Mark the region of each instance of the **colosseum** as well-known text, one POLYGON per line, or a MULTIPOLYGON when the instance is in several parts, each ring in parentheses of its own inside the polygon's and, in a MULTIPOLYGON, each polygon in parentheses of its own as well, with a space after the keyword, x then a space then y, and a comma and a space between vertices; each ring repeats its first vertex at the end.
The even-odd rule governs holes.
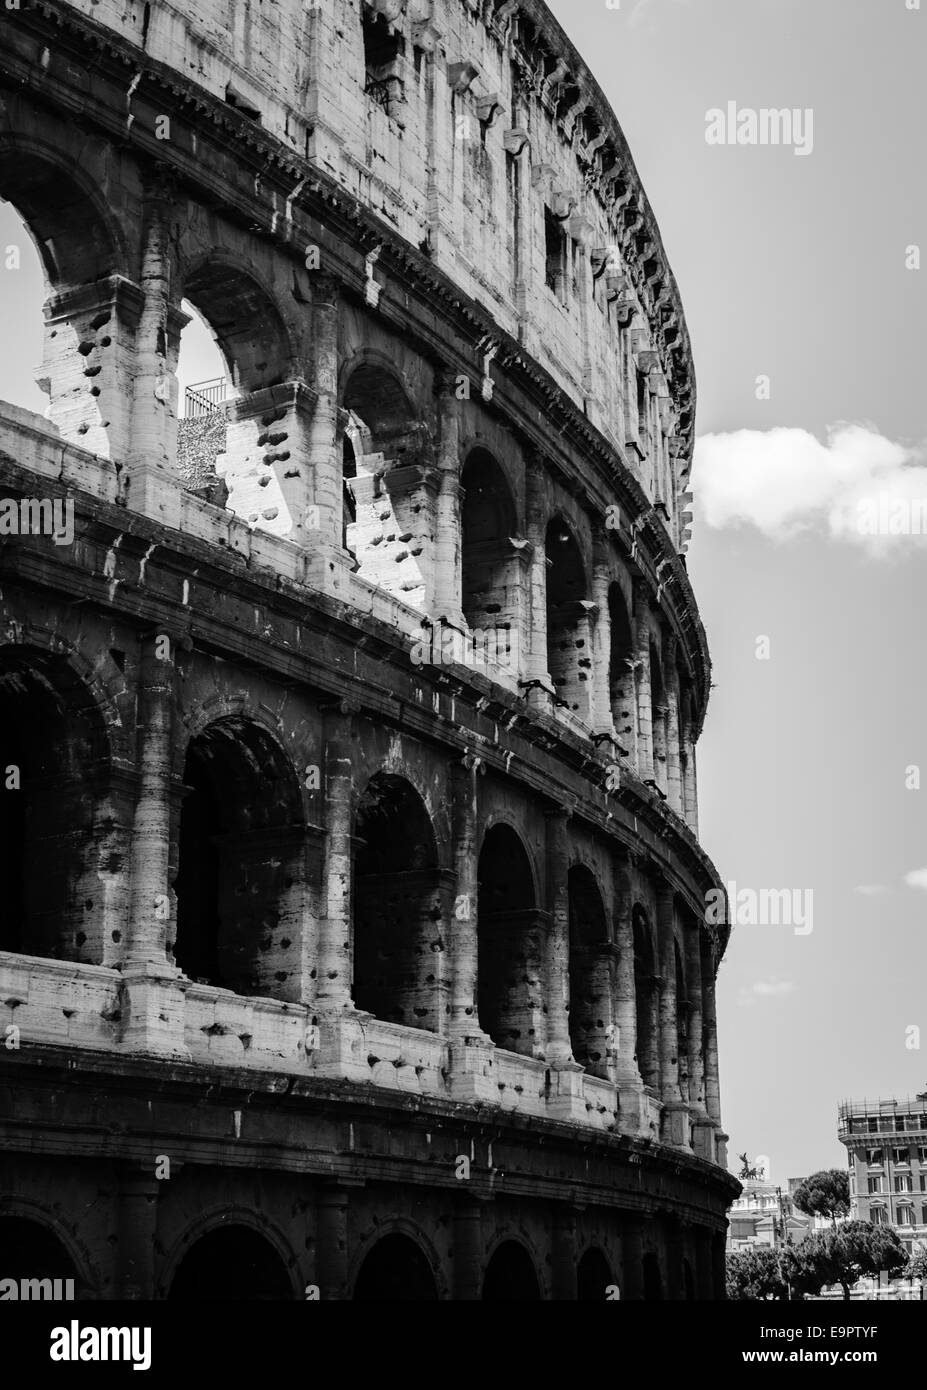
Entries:
POLYGON ((710 687, 709 653, 686 568, 696 387, 680 296, 624 136, 589 69, 541 0, 7 0, 0 12, 0 191, 32 235, 45 275, 41 412, 0 405, 0 778, 3 909, 0 963, 0 1278, 73 1278, 77 1299, 722 1299, 726 1212, 733 1195, 719 1105, 715 983, 729 928, 706 921, 705 896, 722 885, 697 839, 696 749, 710 687), (224 371, 210 382, 182 383, 180 338, 195 312, 213 333, 224 371))

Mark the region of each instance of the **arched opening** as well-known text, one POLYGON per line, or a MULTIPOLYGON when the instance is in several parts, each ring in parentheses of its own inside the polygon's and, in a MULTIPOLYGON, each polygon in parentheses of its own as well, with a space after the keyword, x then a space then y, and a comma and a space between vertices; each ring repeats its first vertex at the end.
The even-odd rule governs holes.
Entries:
POLYGON ((217 720, 189 743, 184 772, 185 793, 180 816, 178 867, 175 885, 177 903, 176 962, 192 980, 228 988, 239 994, 296 1001, 300 997, 305 835, 298 788, 292 767, 275 741, 254 722, 234 715, 217 720))
POLYGON ((646 1253, 643 1258, 642 1266, 643 1270, 643 1297, 645 1301, 663 1301, 664 1297, 662 1276, 658 1259, 654 1253, 646 1253))
POLYGON ((558 517, 549 522, 546 538, 547 580, 547 646, 549 670, 559 704, 583 720, 588 720, 590 706, 591 640, 585 569, 579 545, 564 520, 558 517))
POLYGON ((508 825, 493 825, 484 838, 478 864, 478 1014, 481 1027, 500 1048, 530 1056, 540 1051, 542 1020, 543 934, 536 906, 534 881, 529 858, 518 835, 508 825))
POLYGON ((197 1239, 183 1257, 174 1275, 168 1295, 169 1300, 193 1302, 284 1301, 293 1299, 293 1286, 284 1263, 275 1249, 267 1239, 247 1226, 231 1224, 207 1233, 197 1239))
POLYGON ((612 719, 620 744, 630 752, 634 751, 636 745, 637 701, 635 663, 632 632, 629 614, 620 585, 616 581, 609 588, 609 609, 611 638, 609 680, 612 719))
POLYGON ((180 335, 176 376, 178 387, 178 467, 186 488, 214 505, 225 506, 228 500, 228 486, 216 469, 221 458, 224 464, 227 447, 227 404, 235 394, 230 367, 209 325, 191 301, 184 299, 180 306, 188 320, 180 335))
POLYGON ((632 915, 634 960, 637 1048, 637 1062, 644 1084, 655 1089, 659 1087, 659 1061, 657 1047, 657 1022, 656 973, 652 931, 647 917, 642 908, 636 907, 632 915))
POLYGON ((289 331, 271 294, 239 266, 217 257, 199 262, 185 277, 183 307, 190 320, 181 332, 176 373, 184 392, 177 446, 186 484, 209 501, 226 507, 255 529, 291 538, 303 520, 299 472, 288 478, 289 462, 301 428, 289 395, 269 395, 269 388, 280 387, 296 374, 289 331))
POLYGON ((357 1276, 353 1297, 355 1301, 438 1301, 438 1292, 434 1276, 427 1258, 418 1244, 407 1236, 393 1233, 384 1237, 375 1244, 365 1257, 357 1276))
POLYGON ((4 312, 9 323, 16 325, 16 350, 5 355, 2 393, 4 401, 39 415, 45 415, 49 407, 49 397, 37 384, 43 375, 44 305, 47 293, 47 281, 37 247, 26 223, 12 203, 0 202, 0 281, 3 287, 4 312))
POLYGON ((683 815, 690 828, 696 830, 696 818, 694 751, 694 704, 691 684, 685 676, 679 673, 679 752, 683 815))
POLYGON ((516 532, 515 506, 503 471, 491 454, 479 447, 469 454, 461 476, 463 495, 461 509, 462 609, 469 627, 475 632, 493 634, 493 651, 511 651, 513 637, 518 633, 519 594, 519 553, 513 542, 516 532))
POLYGON ((689 1101, 688 1071, 688 1020, 689 1006, 684 967, 678 942, 674 942, 677 1044, 677 1059, 679 1086, 683 1101, 689 1101))
POLYGON ((577 865, 570 869, 568 879, 570 957, 570 1004, 569 1023, 573 1057, 593 1075, 606 1078, 609 1043, 613 1033, 613 997, 610 947, 606 911, 595 879, 588 867, 577 865))
POLYGON ((430 455, 426 436, 395 374, 374 363, 361 363, 351 373, 344 387, 342 402, 344 432, 351 445, 350 457, 345 450, 344 487, 353 500, 354 519, 346 523, 346 544, 357 563, 359 577, 391 593, 408 605, 423 607, 426 599, 423 554, 431 502, 427 489, 427 465, 430 455))
POLYGON ((431 1031, 438 1031, 443 1002, 442 884, 433 829, 427 809, 416 791, 400 777, 381 773, 372 779, 360 800, 356 816, 354 866, 354 974, 353 997, 356 1007, 384 1020, 431 1031))
POLYGON ((606 1299, 609 1288, 614 1284, 609 1264, 601 1250, 594 1247, 586 1251, 579 1263, 577 1271, 577 1293, 578 1301, 602 1301, 606 1299))
POLYGON ((0 948, 41 957, 100 964, 103 960, 103 917, 110 832, 97 825, 98 787, 108 764, 105 726, 89 692, 65 660, 22 647, 0 648, 0 866, 4 887, 4 903, 0 921, 0 948))
MULTIPOLYGON (((32 1283, 27 1295, 19 1288, 19 1297, 46 1298, 57 1300, 86 1297, 89 1291, 82 1286, 78 1271, 67 1249, 51 1228, 40 1222, 17 1216, 0 1216, 0 1281, 13 1280, 19 1284, 23 1281, 52 1281, 39 1291, 32 1283), (66 1281, 74 1281, 70 1289, 66 1281)), ((6 1297, 5 1290, 0 1296, 6 1297)))
POLYGON ((4 369, 4 397, 47 418, 66 440, 107 458, 119 453, 125 442, 119 431, 124 418, 124 386, 115 368, 121 349, 114 305, 115 275, 125 271, 106 210, 74 166, 44 148, 0 137, 0 195, 10 203, 0 209, 0 273, 4 286, 4 306, 10 321, 17 323, 17 349, 4 369))
POLYGON ((666 693, 661 660, 655 644, 651 641, 650 648, 651 708, 654 778, 659 789, 666 794, 667 788, 667 710, 666 693))
POLYGON ((482 1301, 541 1301, 541 1292, 533 1261, 524 1246, 515 1241, 505 1241, 497 1248, 489 1262, 484 1277, 482 1301))

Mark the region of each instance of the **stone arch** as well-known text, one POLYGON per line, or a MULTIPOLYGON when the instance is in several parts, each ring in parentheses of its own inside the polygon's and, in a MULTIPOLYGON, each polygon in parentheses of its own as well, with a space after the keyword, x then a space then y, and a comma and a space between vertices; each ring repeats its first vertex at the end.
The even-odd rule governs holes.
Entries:
POLYGON ((658 1022, 657 962, 652 929, 645 910, 638 904, 633 910, 632 917, 636 1013, 637 1061, 644 1084, 653 1088, 659 1088, 658 1022))
POLYGON ((517 528, 517 515, 514 497, 503 469, 492 453, 481 445, 467 452, 461 475, 461 606, 470 629, 518 630, 521 569, 518 549, 513 543, 517 528))
POLYGON ((619 742, 631 752, 636 741, 637 710, 634 642, 631 615, 621 584, 616 580, 609 586, 608 597, 610 625, 609 680, 611 714, 619 742))
POLYGON ((173 1301, 287 1301, 300 1296, 295 1273, 296 1261, 286 1242, 268 1223, 258 1222, 250 1212, 234 1210, 219 1214, 213 1213, 196 1223, 181 1237, 165 1264, 160 1283, 162 1296, 173 1301))
POLYGON ((127 260, 123 234, 102 192, 88 176, 82 163, 57 144, 0 131, 0 195, 17 209, 37 247, 49 288, 58 291, 90 283, 115 274, 128 275, 127 260))
POLYGON ((483 1278, 482 1301, 541 1301, 542 1296, 536 1263, 523 1241, 507 1237, 497 1244, 487 1263, 483 1278))
POLYGON ((543 1044, 543 1003, 544 947, 543 914, 538 911, 534 872, 530 857, 519 834, 504 821, 497 821, 485 832, 478 861, 478 891, 477 930, 478 956, 477 989, 480 1026, 500 1048, 530 1056, 539 1054, 543 1044))
POLYGON ((570 941, 569 971, 570 997, 569 1025, 573 1057, 592 1074, 604 1078, 608 1078, 608 1061, 614 1030, 614 987, 607 913, 604 899, 593 872, 584 864, 573 864, 568 873, 569 937, 570 941))
POLYGON ((348 362, 342 375, 340 402, 347 444, 343 445, 343 472, 349 520, 345 532, 346 549, 354 556, 360 577, 415 607, 425 606, 426 580, 423 558, 428 516, 431 508, 427 471, 432 456, 427 431, 395 367, 379 353, 371 349, 348 362))
POLYGON ((385 770, 371 778, 356 804, 352 875, 354 981, 352 994, 356 1007, 384 1020, 436 1032, 445 1011, 442 938, 447 881, 438 864, 437 844, 432 820, 424 800, 408 779, 385 770))
POLYGON ((8 644, 0 647, 0 862, 6 888, 0 940, 3 949, 38 956, 96 964, 104 963, 106 914, 100 878, 107 855, 118 852, 119 832, 113 813, 107 816, 106 791, 111 770, 110 733, 94 691, 83 681, 77 660, 30 645, 8 644))
POLYGON ((0 1210, 0 1255, 2 1259, 1 1278, 74 1279, 76 1300, 92 1300, 100 1296, 99 1276, 86 1250, 60 1222, 39 1203, 19 1198, 3 1198, 0 1210))
POLYGON ((285 382, 294 375, 295 349, 291 333, 273 291, 240 258, 226 251, 216 250, 201 255, 190 261, 182 270, 182 297, 193 304, 213 333, 229 369, 232 387, 242 396, 285 382))
POLYGON ((360 1255, 352 1284, 354 1301, 436 1301, 440 1298, 438 1266, 434 1254, 418 1231, 409 1230, 408 1223, 390 1223, 390 1230, 379 1230, 360 1255))
POLYGON ((605 1301, 609 1287, 615 1284, 610 1264, 600 1247, 592 1246, 585 1251, 577 1266, 577 1301, 605 1301))
POLYGON ((209 722, 188 741, 184 769, 185 794, 179 819, 176 878, 177 926, 174 954, 179 966, 194 980, 233 989, 238 994, 294 1000, 300 999, 303 898, 305 890, 306 828, 298 782, 289 756, 263 725, 240 715, 226 714, 209 722))
POLYGON ((581 548, 570 525, 560 514, 548 523, 545 542, 547 565, 547 641, 548 667, 554 686, 558 703, 584 721, 590 717, 592 650, 588 595, 588 578, 581 548))

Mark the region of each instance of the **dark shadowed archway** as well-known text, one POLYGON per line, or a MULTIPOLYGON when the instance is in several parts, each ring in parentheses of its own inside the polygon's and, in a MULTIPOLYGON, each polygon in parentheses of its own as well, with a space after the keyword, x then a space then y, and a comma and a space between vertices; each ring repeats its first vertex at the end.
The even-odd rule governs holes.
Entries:
POLYGON ((481 1027, 498 1046, 525 1055, 533 1055, 542 1021, 543 940, 530 861, 520 837, 506 824, 494 825, 485 836, 478 863, 478 1013, 481 1027))
POLYGON ((285 1301, 293 1298, 293 1287, 285 1266, 275 1248, 259 1233, 246 1226, 232 1224, 200 1236, 185 1254, 174 1275, 168 1295, 169 1300, 193 1302, 285 1301))
POLYGON ((523 1245, 516 1241, 505 1241, 497 1248, 489 1262, 484 1278, 482 1301, 541 1301, 540 1286, 532 1259, 523 1245))
POLYGON ((586 1251, 579 1263, 577 1271, 577 1297, 579 1301, 605 1301, 609 1288, 615 1284, 609 1263, 600 1249, 593 1247, 586 1251))
POLYGON ((355 1301, 435 1301, 439 1298, 436 1283, 428 1260, 420 1246, 410 1238, 402 1234, 395 1233, 382 1237, 365 1256, 356 1280, 353 1297, 355 1301))
POLYGON ((556 518, 548 525, 545 549, 547 561, 547 640, 548 666, 558 702, 581 719, 588 719, 590 707, 592 652, 586 573, 580 548, 571 530, 562 518, 556 518))
POLYGON ((614 1020, 611 956, 606 913, 601 894, 591 871, 586 866, 576 865, 569 870, 568 886, 570 949, 570 1005, 569 1022, 573 1057, 593 1075, 607 1077, 607 1048, 614 1020))
POLYGON ((442 879, 438 866, 435 837, 428 811, 418 793, 406 780, 391 774, 379 774, 371 780, 360 800, 355 825, 354 886, 354 973, 353 996, 356 1007, 384 1020, 437 1032, 440 1017, 443 951, 441 947, 442 879))
POLYGON ((485 449, 475 449, 468 456, 461 477, 463 496, 461 508, 462 608, 469 626, 475 631, 517 630, 519 591, 519 550, 513 542, 516 531, 515 507, 509 487, 501 468, 494 458, 485 449))

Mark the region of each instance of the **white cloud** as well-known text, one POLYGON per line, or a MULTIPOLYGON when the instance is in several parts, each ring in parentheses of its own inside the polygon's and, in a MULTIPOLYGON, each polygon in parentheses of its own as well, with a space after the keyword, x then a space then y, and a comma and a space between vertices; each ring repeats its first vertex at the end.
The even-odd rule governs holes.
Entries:
POLYGON ((904 881, 908 886, 927 890, 927 868, 909 871, 905 876, 904 881))
POLYGON ((783 997, 792 993, 795 987, 792 981, 771 978, 764 980, 758 980, 751 985, 740 990, 738 997, 738 1003, 742 1006, 753 1006, 759 998, 774 998, 783 997))
POLYGON ((702 436, 697 442, 693 470, 694 492, 707 523, 716 529, 750 524, 775 541, 785 541, 809 529, 880 552, 902 545, 919 546, 927 532, 927 454, 888 439, 866 424, 840 424, 831 427, 823 443, 807 430, 781 427, 765 431, 746 430, 702 436))

